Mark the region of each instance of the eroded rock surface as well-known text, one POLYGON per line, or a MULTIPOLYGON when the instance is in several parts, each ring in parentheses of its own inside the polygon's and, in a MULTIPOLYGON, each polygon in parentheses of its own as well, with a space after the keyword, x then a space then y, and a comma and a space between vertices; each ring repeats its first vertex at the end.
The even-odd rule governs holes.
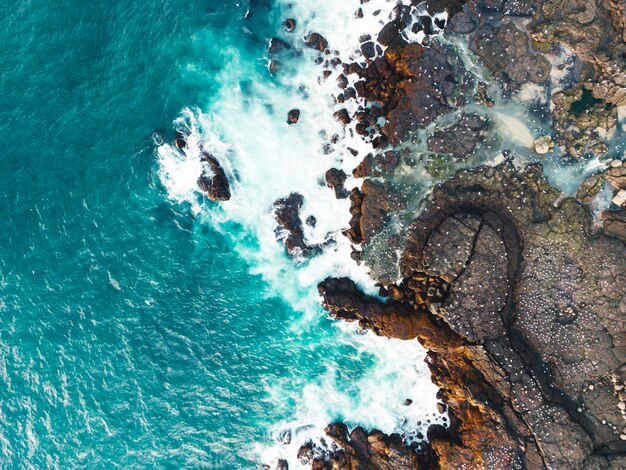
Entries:
POLYGON ((402 263, 404 282, 388 287, 390 299, 387 303, 364 296, 345 280, 327 281, 319 286, 332 317, 355 321, 381 335, 403 338, 417 337, 429 350, 428 363, 451 417, 451 427, 445 439, 432 438, 429 447, 436 459, 435 468, 622 468, 626 463, 626 442, 621 436, 626 425, 618 387, 626 378, 626 323, 624 289, 626 282, 626 252, 623 242, 590 232, 588 210, 578 199, 564 198, 548 185, 539 166, 531 166, 520 172, 507 162, 495 168, 485 167, 458 173, 455 177, 434 189, 428 208, 410 228, 402 263), (425 288, 424 279, 439 280, 441 286, 450 283, 452 289, 434 296, 436 282, 425 288))

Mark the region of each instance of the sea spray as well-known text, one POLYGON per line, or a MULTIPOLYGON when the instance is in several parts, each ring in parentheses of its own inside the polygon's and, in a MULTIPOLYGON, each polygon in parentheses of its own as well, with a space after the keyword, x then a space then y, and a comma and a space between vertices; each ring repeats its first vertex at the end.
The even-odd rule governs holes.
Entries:
MULTIPOLYGON (((260 274, 267 283, 270 294, 279 296, 302 315, 292 320, 291 327, 296 334, 305 335, 324 318, 315 285, 328 276, 349 276, 368 292, 374 293, 375 289, 366 269, 352 261, 350 243, 340 232, 349 226, 349 202, 337 198, 324 184, 323 174, 332 166, 348 172, 360 161, 347 148, 355 150, 361 157, 373 150, 371 145, 333 119, 334 96, 338 91, 335 74, 323 81, 313 51, 305 50, 302 56, 284 65, 283 72, 273 79, 243 61, 235 51, 228 51, 231 65, 219 75, 220 89, 215 100, 204 111, 187 109, 175 123, 175 128, 187 136, 187 146, 182 151, 164 142, 158 146, 159 176, 170 198, 179 203, 186 202, 200 218, 231 239, 235 250, 250 263, 252 272, 260 274), (313 243, 333 242, 310 260, 293 260, 286 257, 283 248, 276 239, 273 206, 275 201, 296 192, 304 196, 301 219, 313 216, 317 224, 306 228, 307 241, 313 243), (195 183, 203 170, 199 162, 202 152, 208 152, 220 161, 231 181, 232 199, 219 205, 206 202, 195 183), (294 108, 302 112, 296 126, 286 124, 287 113, 294 108), (331 148, 326 145, 332 135, 340 136, 337 145, 331 148)), ((358 377, 343 377, 335 358, 329 357, 324 364, 325 373, 296 389, 289 377, 267 385, 270 406, 280 407, 286 400, 295 402, 293 416, 285 422, 276 423, 270 433, 276 444, 262 440, 256 447, 263 463, 275 463, 278 458, 285 458, 298 469, 295 457, 299 447, 305 440, 321 438, 326 425, 335 420, 343 420, 349 425, 402 433, 407 442, 424 438, 425 429, 431 422, 444 422, 436 407, 436 391, 424 362, 425 350, 415 341, 407 342, 377 337, 342 324, 335 329, 336 343, 352 352, 354 360, 369 364, 358 377), (291 436, 290 444, 282 443, 286 431, 291 436)), ((298 37, 313 32, 322 33, 342 61, 359 58, 355 48, 361 35, 378 31, 389 19, 395 3, 379 0, 360 5, 356 2, 290 2, 283 6, 283 15, 296 18, 298 37), (354 15, 359 5, 364 11, 363 18, 355 20, 354 15)))

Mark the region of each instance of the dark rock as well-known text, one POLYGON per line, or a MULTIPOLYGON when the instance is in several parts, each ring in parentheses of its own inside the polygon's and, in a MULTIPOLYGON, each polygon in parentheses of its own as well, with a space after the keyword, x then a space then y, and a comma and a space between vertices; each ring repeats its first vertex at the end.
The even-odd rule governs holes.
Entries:
POLYGON ((280 71, 281 67, 279 63, 275 60, 270 60, 268 63, 268 71, 269 71, 271 75, 275 75, 280 71))
POLYGON ((297 193, 292 193, 288 197, 279 199, 274 203, 274 215, 279 227, 277 228, 276 233, 277 237, 284 242, 289 255, 295 258, 306 257, 319 252, 322 246, 313 245, 309 245, 306 241, 304 233, 300 210, 304 202, 303 196, 297 193))
POLYGON ((383 184, 366 179, 363 183, 362 187, 363 201, 361 207, 360 230, 364 244, 368 242, 385 226, 388 213, 404 209, 404 204, 398 194, 394 193, 387 184, 383 184))
POLYGON ((382 28, 377 37, 379 43, 384 46, 388 46, 398 37, 400 30, 399 24, 395 21, 388 23, 382 28))
POLYGON ((345 125, 349 124, 351 121, 349 114, 346 109, 340 109, 334 113, 334 116, 336 120, 345 125))
POLYGON ((187 147, 186 137, 187 136, 182 133, 176 130, 174 142, 176 147, 181 150, 187 147))
POLYGON ((334 188, 339 186, 343 186, 347 176, 344 171, 336 168, 331 168, 326 172, 325 177, 326 182, 329 187, 334 188))
POLYGON ((368 41, 362 44, 361 45, 361 51, 364 57, 368 59, 371 59, 376 56, 376 51, 374 42, 370 41, 368 41))
POLYGON ((226 201, 230 199, 231 195, 228 181, 224 171, 216 158, 204 152, 202 156, 202 161, 208 165, 208 167, 199 178, 197 183, 199 187, 203 192, 207 193, 208 197, 211 201, 226 201))
POLYGON ((536 0, 505 0, 502 9, 504 14, 512 16, 531 16, 535 13, 536 7, 536 0))
POLYGON ((361 208, 363 201, 363 193, 357 188, 352 188, 350 195, 351 208, 350 206, 351 219, 349 224, 350 228, 342 233, 354 244, 360 244, 363 240, 360 224, 361 216, 362 215, 361 208))
POLYGON ((291 125, 296 124, 299 120, 300 114, 300 110, 298 109, 291 109, 288 114, 287 123, 291 125))
POLYGON ((278 38, 271 38, 269 44, 268 51, 271 55, 275 55, 280 53, 291 48, 290 44, 283 40, 278 38))
POLYGON ((546 82, 550 77, 551 64, 543 55, 532 53, 529 48, 529 39, 526 33, 519 29, 511 22, 506 22, 495 27, 489 24, 485 24, 478 28, 472 37, 471 44, 472 51, 480 57, 486 67, 498 78, 510 82, 516 88, 527 82, 540 83, 546 82))
POLYGON ((321 35, 317 33, 313 32, 305 37, 304 41, 307 47, 318 50, 318 51, 323 52, 327 49, 328 43, 326 39, 321 35))
POLYGON ((453 125, 445 129, 436 130, 427 140, 427 144, 429 149, 434 152, 448 154, 452 155, 455 159, 461 159, 465 158, 473 153, 478 145, 484 140, 484 136, 483 132, 486 127, 487 121, 476 115, 463 113, 458 121, 453 125))
POLYGON ((465 6, 462 11, 451 17, 448 22, 445 29, 446 32, 460 34, 466 34, 475 30, 479 23, 479 19, 473 11, 466 6, 465 6))
POLYGON ((346 425, 342 423, 333 423, 326 428, 326 434, 333 441, 333 445, 322 448, 311 443, 306 444, 302 449, 302 455, 306 457, 315 454, 319 455, 316 465, 310 468, 345 470, 356 470, 360 469, 375 470, 414 470, 418 468, 418 458, 411 448, 403 443, 398 435, 387 436, 379 431, 374 430, 368 433, 360 427, 356 427, 349 435, 346 425))
POLYGON ((291 18, 289 18, 283 21, 283 25, 285 29, 287 32, 291 32, 295 29, 296 25, 296 20, 291 18))

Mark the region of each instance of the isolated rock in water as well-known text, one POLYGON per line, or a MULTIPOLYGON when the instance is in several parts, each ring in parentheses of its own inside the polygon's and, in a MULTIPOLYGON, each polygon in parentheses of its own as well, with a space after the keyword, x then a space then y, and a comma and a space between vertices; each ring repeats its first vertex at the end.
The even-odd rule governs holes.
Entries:
POLYGON ((275 55, 280 53, 291 48, 290 44, 283 40, 278 38, 271 38, 269 44, 268 51, 271 55, 275 55))
POLYGON ((346 180, 347 176, 344 171, 336 168, 331 168, 326 172, 325 177, 326 182, 329 187, 334 188, 339 186, 343 186, 343 185, 346 180))
POLYGON ((177 148, 182 150, 183 149, 187 147, 186 137, 188 137, 186 135, 176 130, 174 142, 177 148))
POLYGON ((296 20, 292 18, 287 18, 289 19, 284 20, 283 25, 284 26, 286 31, 288 32, 292 32, 295 29, 296 25, 296 20))
POLYGON ((318 50, 318 51, 323 52, 327 49, 328 45, 327 40, 323 36, 318 33, 313 32, 305 37, 304 41, 307 47, 318 50))
POLYGON ((274 210, 275 218, 279 226, 276 230, 276 234, 278 238, 284 241, 288 254, 293 257, 308 256, 319 251, 322 247, 307 244, 304 233, 300 211, 304 201, 303 196, 297 193, 292 193, 288 197, 279 199, 274 203, 274 210))
POLYGON ((288 114, 287 123, 291 125, 296 124, 299 120, 300 114, 300 110, 298 109, 293 109, 288 112, 288 114))
POLYGON ((210 173, 206 171, 200 176, 197 183, 199 187, 203 192, 207 193, 208 197, 211 201, 226 201, 230 199, 231 195, 228 181, 224 171, 218 161, 214 157, 207 153, 203 153, 202 157, 202 161, 209 165, 210 173))

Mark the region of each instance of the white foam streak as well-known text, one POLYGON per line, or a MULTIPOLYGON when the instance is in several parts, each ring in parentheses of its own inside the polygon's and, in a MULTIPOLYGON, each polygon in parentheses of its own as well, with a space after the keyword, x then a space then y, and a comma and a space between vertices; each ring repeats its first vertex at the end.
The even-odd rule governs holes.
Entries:
MULTIPOLYGON (((317 79, 321 69, 313 64, 314 53, 307 50, 299 67, 271 81, 267 76, 255 76, 249 64, 241 63, 238 51, 227 51, 231 62, 217 79, 223 85, 219 95, 206 114, 197 110, 185 110, 175 125, 190 137, 183 152, 166 143, 158 147, 159 176, 170 198, 177 203, 187 203, 216 229, 229 235, 240 254, 250 262, 252 272, 260 274, 273 292, 278 294, 303 316, 292 323, 292 328, 300 332, 313 328, 322 314, 315 285, 328 276, 349 276, 368 292, 375 289, 366 269, 350 258, 351 246, 341 232, 349 226, 349 200, 337 200, 332 190, 323 185, 323 174, 331 167, 343 168, 348 174, 372 148, 359 137, 347 132, 332 118, 333 94, 338 93, 334 75, 324 82, 317 79), (313 244, 331 239, 336 241, 317 257, 299 263, 287 258, 274 232, 276 224, 272 210, 274 202, 296 191, 305 197, 300 218, 316 217, 316 226, 306 228, 307 240, 313 244), (200 156, 203 151, 214 155, 224 168, 231 184, 231 200, 218 205, 205 201, 196 185, 203 170, 200 156), (287 114, 293 107, 301 110, 300 120, 294 127, 286 124, 287 114), (323 147, 334 133, 340 136, 339 142, 330 152, 323 147), (359 151, 358 158, 347 151, 348 147, 359 151)), ((388 432, 403 432, 410 440, 418 428, 417 422, 430 415, 435 419, 436 389, 423 362, 425 352, 417 342, 406 342, 357 333, 351 326, 340 325, 336 341, 354 348, 357 361, 366 356, 372 365, 365 375, 345 390, 337 382, 336 363, 329 357, 326 372, 317 380, 306 385, 296 396, 297 414, 291 423, 276 423, 275 436, 287 427, 292 430, 292 445, 278 444, 260 448, 264 463, 275 463, 278 458, 288 458, 290 468, 299 468, 294 456, 301 443, 321 437, 325 426, 336 419, 388 432), (407 398, 413 400, 413 406, 403 405, 407 398)), ((301 1, 283 10, 297 19, 299 33, 316 31, 324 35, 343 60, 353 58, 360 34, 377 32, 389 17, 396 2, 373 0, 362 5, 357 1, 301 1), (364 8, 364 19, 354 20, 354 14, 358 7, 364 8)), ((278 383, 268 390, 278 406, 289 388, 278 383)))

